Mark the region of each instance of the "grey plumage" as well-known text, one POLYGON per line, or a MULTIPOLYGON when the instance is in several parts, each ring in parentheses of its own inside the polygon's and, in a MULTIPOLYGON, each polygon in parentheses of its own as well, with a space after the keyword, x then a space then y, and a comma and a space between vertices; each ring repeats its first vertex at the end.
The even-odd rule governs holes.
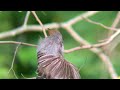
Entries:
POLYGON ((43 39, 39 44, 37 50, 38 63, 38 67, 37 71, 38 73, 38 77, 36 78, 41 79, 79 79, 80 77, 79 72, 76 67, 69 62, 65 60, 63 54, 64 48, 63 44, 62 35, 61 36, 60 32, 56 31, 58 32, 53 33, 49 36, 43 39))

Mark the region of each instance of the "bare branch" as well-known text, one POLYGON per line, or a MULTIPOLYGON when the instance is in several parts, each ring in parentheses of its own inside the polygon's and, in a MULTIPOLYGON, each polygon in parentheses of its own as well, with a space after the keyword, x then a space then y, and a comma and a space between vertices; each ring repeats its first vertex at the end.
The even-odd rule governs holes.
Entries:
POLYGON ((0 41, 0 44, 16 44, 21 45, 19 44, 23 45, 35 47, 37 47, 37 45, 33 44, 26 43, 22 42, 10 41, 0 41))
MULTIPOLYGON (((90 49, 90 50, 98 55, 105 64, 111 76, 111 78, 116 79, 117 79, 117 75, 114 69, 114 67, 113 67, 111 62, 110 61, 109 57, 102 52, 101 51, 101 50, 97 48, 94 48, 90 49)), ((81 37, 74 31, 72 27, 68 27, 64 26, 62 27, 67 30, 67 31, 76 41, 85 45, 90 45, 90 43, 89 43, 81 37)), ((112 38, 113 38, 113 37, 112 36, 112 38)))
MULTIPOLYGON (((110 26, 113 28, 117 27, 118 24, 120 20, 120 11, 119 11, 113 22, 114 23, 110 26)), ((114 31, 110 31, 108 34, 108 36, 112 35, 114 31)))
MULTIPOLYGON (((110 56, 111 53, 119 43, 120 42, 119 38, 120 40, 120 35, 113 40, 115 41, 113 41, 109 44, 103 47, 103 49, 107 55, 108 54, 110 57, 111 55, 110 56)), ((120 20, 120 13, 119 11, 115 18, 112 25, 111 26, 112 28, 116 28, 120 20)), ((109 37, 117 31, 109 31, 108 33, 108 37, 109 37)))
POLYGON ((14 70, 12 69, 13 72, 16 79, 18 79, 18 78, 14 70))
POLYGON ((25 77, 21 72, 22 77, 26 79, 36 79, 36 77, 29 78, 25 77))
POLYGON ((115 31, 119 30, 113 27, 109 27, 104 25, 104 24, 96 22, 85 17, 83 17, 84 19, 85 20, 90 23, 101 26, 102 27, 109 30, 115 31))
POLYGON ((23 27, 26 27, 27 25, 28 20, 30 15, 30 11, 27 11, 26 14, 23 25, 23 27))
POLYGON ((120 20, 120 11, 119 11, 112 25, 113 28, 115 28, 118 24, 120 20))
MULTIPOLYGON (((114 41, 112 40, 120 34, 120 30, 118 31, 114 34, 107 40, 106 41, 106 42, 96 44, 92 45, 88 45, 82 46, 80 48, 80 46, 67 50, 65 50, 65 53, 69 53, 77 50, 84 49, 96 48, 107 45, 108 44, 112 41, 114 41)), ((37 45, 26 43, 13 41, 0 41, 0 44, 19 44, 29 46, 37 47, 37 45)), ((73 36, 76 36, 76 34, 72 32, 69 32, 73 34, 73 36)), ((76 40, 79 41, 79 37, 77 35, 76 40)), ((80 41, 84 42, 82 41, 85 41, 81 39, 80 41)), ((68 29, 70 29, 69 27, 68 29)))
MULTIPOLYGON (((103 53, 99 53, 98 55, 101 59, 103 62, 103 64, 104 62, 106 66, 110 75, 112 79, 117 79, 118 76, 114 69, 114 68, 108 56, 103 53)), ((98 49, 97 48, 97 50, 98 50, 98 49)))
MULTIPOLYGON (((41 24, 41 26, 37 25, 28 25, 25 27, 21 26, 17 28, 6 32, 0 33, 0 39, 2 39, 15 36, 21 34, 25 32, 27 32, 36 31, 34 32, 38 31, 47 30, 48 28, 52 29, 56 29, 60 28, 60 24, 58 23, 51 23, 49 24, 45 24, 43 28, 41 24), (43 29, 44 28, 46 29, 43 29)), ((61 24, 66 25, 73 25, 73 24, 78 22, 79 21, 84 19, 81 17, 89 17, 96 14, 97 13, 99 12, 97 11, 91 11, 93 12, 89 11, 87 12, 72 19, 66 22, 61 23, 61 24)))
MULTIPOLYGON (((43 25, 37 16, 36 13, 33 14, 41 26, 37 25, 29 25, 28 27, 28 25, 25 27, 22 26, 11 31, 1 33, 0 35, 0 39, 1 39, 14 36, 25 32, 36 31, 42 31, 43 29, 44 35, 47 36, 46 31, 45 33, 45 29, 48 30, 45 28, 53 28, 57 29, 61 27, 62 27, 63 28, 78 42, 86 46, 81 47, 84 48, 88 48, 89 45, 90 50, 98 55, 105 64, 111 76, 111 78, 116 79, 117 77, 117 75, 113 67, 111 62, 110 61, 109 57, 102 52, 101 53, 101 49, 91 47, 92 45, 85 40, 76 33, 71 26, 79 21, 84 19, 89 22, 93 24, 95 24, 103 27, 104 28, 115 31, 118 31, 110 37, 109 40, 106 41, 106 42, 94 45, 96 46, 94 47, 99 47, 102 45, 100 44, 105 45, 111 42, 120 32, 120 30, 118 29, 113 28, 109 27, 106 26, 100 23, 98 23, 88 19, 85 19, 96 14, 97 13, 99 12, 97 11, 90 11, 92 12, 87 12, 74 18, 69 20, 69 21, 61 23, 61 26, 60 25, 59 23, 53 23, 44 25, 44 28, 43 25)), ((1 45, 3 43, 7 43, 20 44, 19 42, 15 43, 17 42, 11 41, 5 42, 1 41, 1 45)), ((21 44, 31 46, 35 46, 36 48, 36 45, 30 44, 30 45, 25 43, 21 43, 21 44)), ((34 12, 33 10, 32 13, 34 12)), ((78 47, 77 49, 79 49, 78 47)))
POLYGON ((15 74, 15 73, 13 69, 13 67, 16 55, 18 49, 21 44, 21 43, 16 47, 16 51, 15 49, 13 60, 10 68, 8 72, 8 75, 10 71, 13 70, 14 74, 15 74))
MULTIPOLYGON (((25 27, 21 26, 23 27, 19 27, 15 29, 5 32, 0 33, 0 39, 2 39, 15 36, 21 34, 25 32, 34 32, 39 31, 37 32, 42 31, 42 27, 39 25, 28 25, 25 27)), ((60 28, 60 25, 57 23, 50 23, 52 24, 47 24, 43 26, 46 28, 47 31, 49 29, 47 28, 54 29, 60 28)))
POLYGON ((92 45, 88 45, 82 46, 80 48, 80 46, 67 50, 65 50, 65 53, 69 53, 77 50, 84 49, 96 48, 101 47, 107 45, 113 41, 113 39, 114 39, 120 34, 120 30, 118 31, 114 34, 108 39, 107 40, 106 42, 96 44, 92 45))
POLYGON ((43 32, 45 36, 46 38, 47 36, 47 34, 43 24, 42 24, 41 20, 40 20, 35 12, 36 11, 31 11, 34 16, 40 25, 41 25, 43 32))
POLYGON ((89 11, 87 12, 77 16, 75 18, 68 20, 70 21, 64 22, 67 24, 70 26, 71 26, 79 21, 83 20, 82 16, 83 17, 89 17, 94 15, 98 13, 99 12, 101 11, 89 11))

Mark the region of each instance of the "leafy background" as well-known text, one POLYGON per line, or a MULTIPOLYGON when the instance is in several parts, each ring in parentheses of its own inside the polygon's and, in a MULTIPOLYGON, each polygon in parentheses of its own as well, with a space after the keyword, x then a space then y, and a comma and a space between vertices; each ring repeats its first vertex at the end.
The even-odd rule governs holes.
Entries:
MULTIPOLYGON (((93 79, 110 78, 110 76, 106 68, 104 63, 100 60, 98 56, 92 52, 88 50, 80 50, 68 54, 64 54, 66 60, 67 60, 72 63, 81 70, 80 71, 81 78, 86 79, 93 79)), ((16 74, 18 78, 23 78, 23 76, 21 76, 21 72, 26 78, 36 77, 37 61, 37 59, 36 48, 27 46, 22 46, 21 44, 18 51, 15 59, 14 68, 16 74)), ((98 41, 103 39, 107 37, 108 30, 105 29, 97 25, 92 24, 85 21, 85 20, 81 20, 83 21, 78 22, 74 25, 73 26, 76 32, 80 35, 85 39, 91 43, 97 43, 98 41)), ((0 79, 2 79, 15 78, 15 77, 12 71, 8 74, 13 58, 14 52, 17 45, 9 44, 0 44, 0 79)), ((21 12, 13 11, 3 11, 5 12, 0 12, 0 33, 7 31, 9 31, 14 28, 21 26, 23 23, 26 12, 25 11, 21 12)), ((37 10, 37 14, 41 20, 44 24, 55 22, 64 22, 71 19, 76 16, 80 14, 86 12, 84 11, 46 11, 42 12, 37 10)), ((26 32, 28 33, 21 34, 14 37, 7 38, 1 40, 12 40, 17 41, 30 43, 34 44, 38 44, 39 39, 40 37, 44 37, 42 32, 26 32)), ((90 19, 108 26, 111 26, 117 14, 117 11, 103 11, 91 17, 90 18, 90 19)), ((59 29, 63 36, 65 49, 69 49, 81 45, 75 41, 64 29, 59 29)), ((120 54, 119 56, 120 50, 120 45, 118 45, 112 54, 114 54, 109 58, 111 58, 111 62, 112 62, 118 75, 120 75, 120 54)), ((31 14, 28 23, 30 25, 34 24, 38 24, 35 19, 31 14)))

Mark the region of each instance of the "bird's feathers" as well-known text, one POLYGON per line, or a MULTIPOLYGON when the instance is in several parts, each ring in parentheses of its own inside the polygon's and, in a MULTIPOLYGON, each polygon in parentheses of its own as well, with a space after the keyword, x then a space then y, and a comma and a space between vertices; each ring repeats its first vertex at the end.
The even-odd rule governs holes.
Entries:
POLYGON ((38 46, 37 52, 38 62, 38 78, 54 79, 79 79, 80 77, 79 72, 74 65, 73 65, 69 62, 64 59, 63 54, 64 48, 62 39, 62 35, 58 32, 53 33, 53 30, 51 34, 51 35, 42 40, 38 46))

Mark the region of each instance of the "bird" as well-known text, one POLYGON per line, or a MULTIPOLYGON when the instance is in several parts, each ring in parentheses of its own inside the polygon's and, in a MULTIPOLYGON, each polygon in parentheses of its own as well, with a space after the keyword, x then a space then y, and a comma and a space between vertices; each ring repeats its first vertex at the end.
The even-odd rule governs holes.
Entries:
POLYGON ((63 51, 64 53, 64 47, 63 43, 62 34, 57 30, 48 30, 49 35, 50 36, 46 37, 39 42, 37 49, 37 54, 38 64, 37 71, 38 75, 36 79, 80 79, 80 77, 79 70, 71 63, 66 60, 65 59, 63 53, 64 55, 63 51))

